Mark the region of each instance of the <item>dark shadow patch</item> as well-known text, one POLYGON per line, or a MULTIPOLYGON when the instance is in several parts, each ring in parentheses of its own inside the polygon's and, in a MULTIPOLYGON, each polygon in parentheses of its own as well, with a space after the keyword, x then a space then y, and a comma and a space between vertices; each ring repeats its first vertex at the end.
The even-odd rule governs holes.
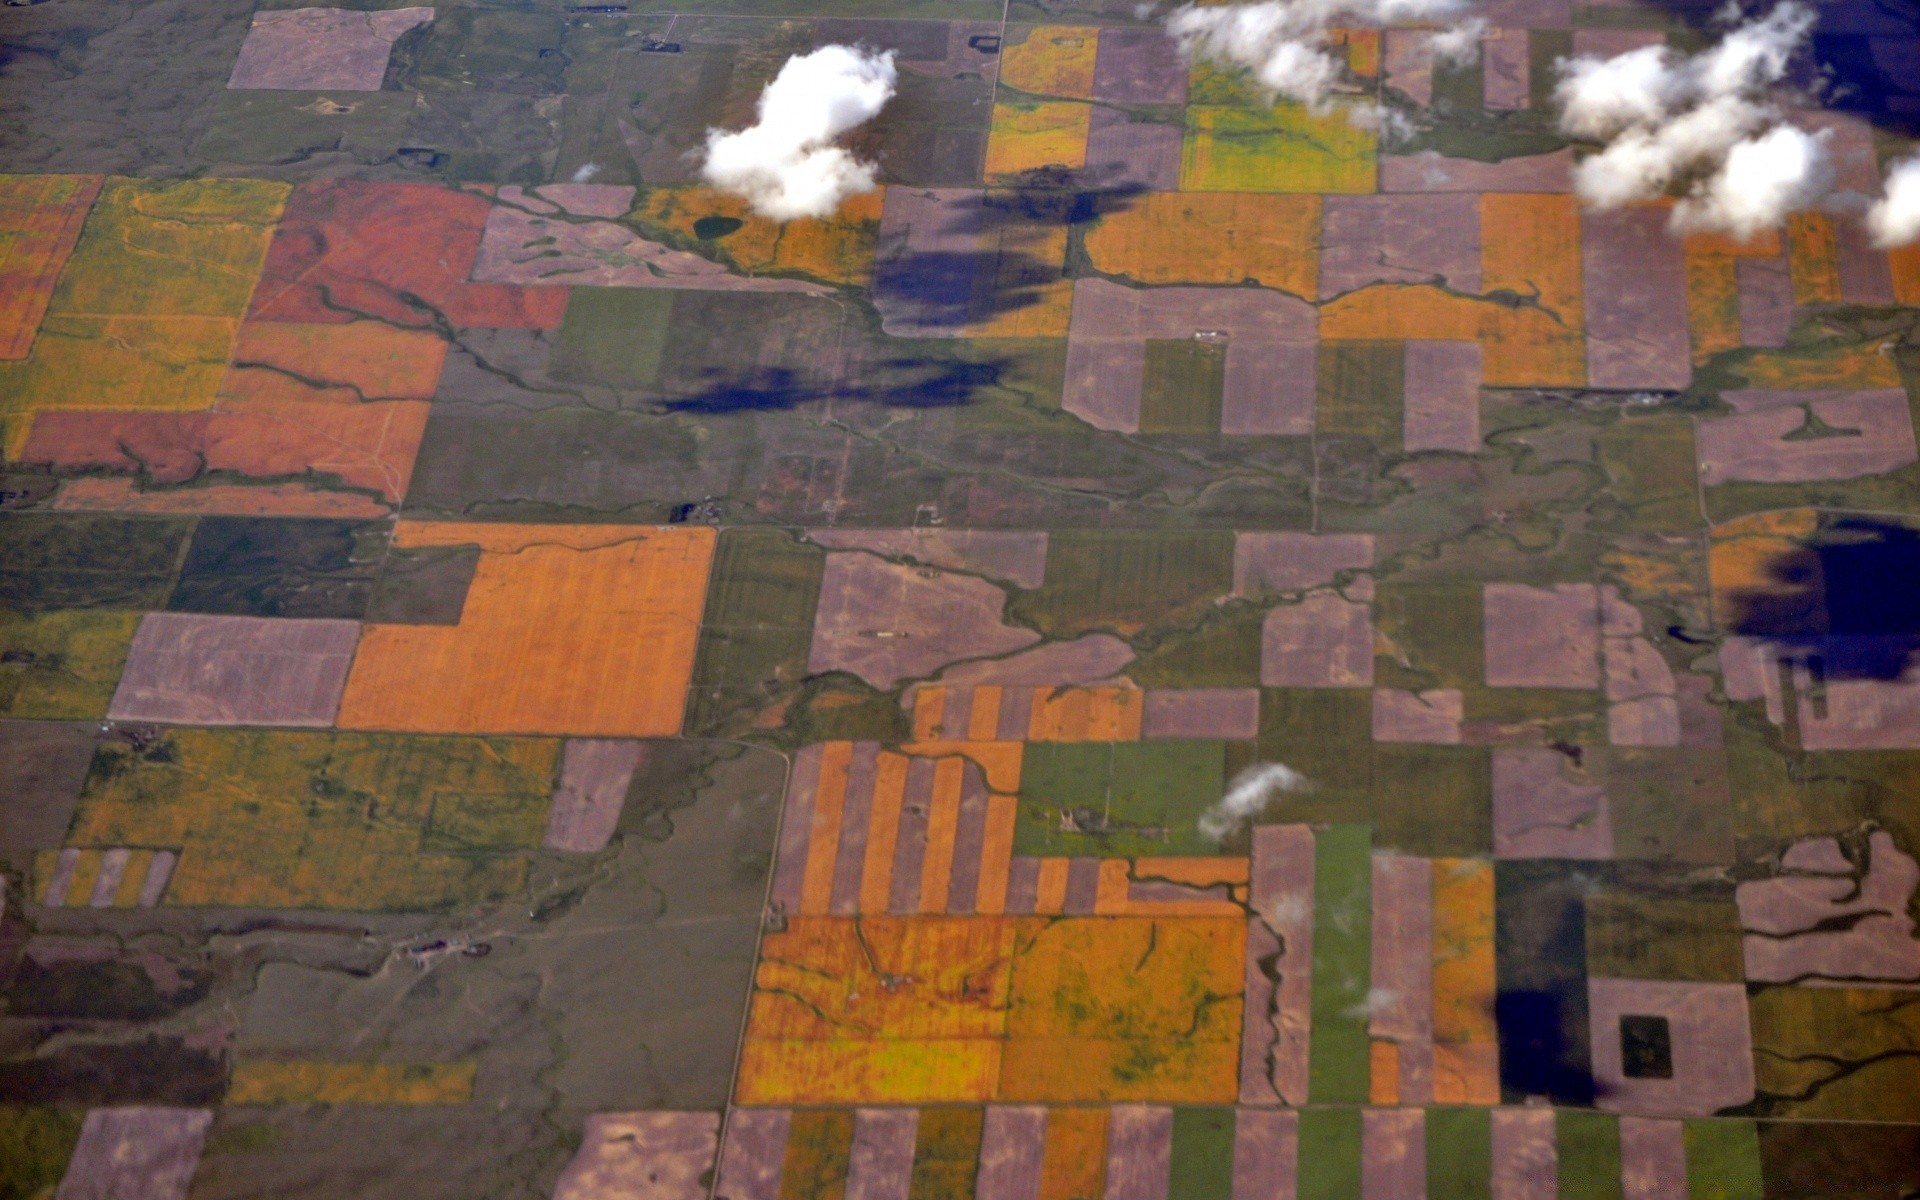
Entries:
POLYGON ((1519 1103, 1530 1097, 1545 1097, 1559 1105, 1590 1105, 1598 1094, 1591 1067, 1585 931, 1585 894, 1589 882, 1576 873, 1583 865, 1560 860, 1512 860, 1496 863, 1496 1024, 1499 1032, 1500 1074, 1505 1103, 1519 1103))
POLYGON ((1521 1097, 1547 1096, 1556 1104, 1591 1105, 1597 1090, 1590 1071, 1574 1063, 1587 1057, 1587 1044, 1573 1031, 1565 996, 1542 992, 1508 992, 1496 997, 1495 1015, 1499 1033, 1502 1088, 1521 1097))
POLYGON ((208 994, 212 979, 206 972, 174 970, 176 987, 163 991, 151 970, 137 962, 119 959, 41 961, 30 951, 23 959, 3 995, 7 1016, 71 1020, 151 1021, 165 1018, 198 1002, 208 994))
POLYGON ((926 238, 901 237, 885 226, 875 262, 872 293, 889 331, 905 336, 958 336, 962 330, 1038 304, 1067 277, 1065 260, 1057 259, 1060 232, 1068 233, 1070 257, 1074 230, 1131 206, 1146 189, 1136 184, 1091 188, 1075 173, 1048 169, 1030 172, 1013 188, 985 192, 974 201, 940 206, 926 214, 939 227, 926 238))
POLYGON ((12 1104, 50 1104, 82 1106, 144 1104, 193 1107, 217 1103, 225 1090, 227 1066, 223 1055, 187 1045, 181 1037, 152 1035, 141 1040, 108 1044, 68 1045, 44 1055, 0 1061, 0 1102, 12 1104))
POLYGON ((1666 1016, 1624 1015, 1619 1018, 1624 1076, 1634 1079, 1671 1079, 1673 1075, 1672 1049, 1670 1024, 1666 1016))
MULTIPOLYGON (((1898 0, 1822 0, 1809 51, 1799 56, 1791 81, 1818 94, 1821 107, 1853 114, 1881 127, 1910 137, 1920 133, 1920 8, 1898 0)), ((1713 19, 1720 6, 1707 0, 1664 0, 1656 8, 1670 15, 1671 39, 1690 50, 1717 43, 1726 26, 1713 19)), ((1771 6, 1748 7, 1749 15, 1758 15, 1771 6)))
POLYGON ((1811 538, 1763 564, 1769 582, 1765 586, 1725 591, 1718 597, 1727 633, 1768 640, 1783 648, 1780 657, 1806 663, 1816 679, 1901 679, 1920 652, 1920 533, 1906 526, 1872 518, 1828 518, 1811 538))
POLYGON ((805 403, 835 399, 871 402, 895 407, 930 408, 959 406, 970 402, 978 391, 998 385, 1005 360, 947 361, 918 358, 894 358, 874 363, 879 379, 869 383, 814 383, 793 369, 778 367, 761 368, 743 377, 718 380, 709 388, 665 403, 668 411, 712 415, 743 411, 788 411, 805 403))
POLYGON ((715 215, 711 215, 697 219, 692 226, 694 236, 703 241, 714 241, 725 237, 737 231, 744 226, 744 221, 738 218, 715 215))
MULTIPOLYGON (((1891 26, 1885 36, 1862 33, 1815 33, 1812 53, 1821 77, 1826 81, 1825 96, 1827 108, 1859 115, 1884 128, 1909 136, 1920 134, 1920 24, 1912 17, 1896 18, 1890 5, 1876 6, 1876 10, 1891 26), (1897 32, 1897 23, 1907 27, 1897 32)), ((1834 18, 1823 8, 1823 27, 1834 18)))

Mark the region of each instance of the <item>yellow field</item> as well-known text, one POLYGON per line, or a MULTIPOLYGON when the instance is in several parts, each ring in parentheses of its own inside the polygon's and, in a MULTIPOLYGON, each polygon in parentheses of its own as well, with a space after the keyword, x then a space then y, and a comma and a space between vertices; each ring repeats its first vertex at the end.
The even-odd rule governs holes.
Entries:
POLYGON ((179 729, 166 734, 162 753, 143 754, 116 743, 103 751, 106 766, 91 778, 68 831, 69 846, 165 848, 180 851, 165 902, 182 906, 312 907, 369 910, 428 910, 500 897, 521 888, 527 866, 522 852, 540 844, 558 761, 559 742, 541 739, 415 738, 389 735, 275 731, 179 729))
POLYGON ((1083 103, 1060 101, 1013 101, 995 104, 985 162, 985 175, 990 182, 1049 168, 1077 170, 1084 166, 1092 107, 1083 103))
POLYGON ((0 663, 0 715, 18 719, 94 719, 105 717, 142 613, 97 610, 59 611, 28 614, 0 610, 0 650, 10 659, 0 663))
POLYGON ((478 1065, 472 1061, 407 1064, 358 1062, 282 1061, 244 1059, 235 1064, 226 1103, 243 1105, 304 1104, 461 1104, 471 1100, 478 1065))
POLYGON ((1004 85, 1034 95, 1086 100, 1092 98, 1099 29, 1091 26, 1041 26, 1029 30, 1024 40, 1005 42, 1001 54, 999 80, 1004 85))
POLYGON ((33 412, 66 408, 191 411, 212 408, 240 317, 246 308, 289 187, 276 182, 234 179, 168 180, 116 179, 106 181, 54 292, 29 358, 0 364, 0 416, 6 420, 6 453, 16 458, 25 442, 33 412))
POLYGON ((1185 191, 1328 193, 1369 193, 1375 190, 1378 142, 1376 133, 1354 127, 1342 109, 1317 116, 1296 103, 1281 103, 1268 110, 1195 104, 1188 107, 1180 187, 1185 191))

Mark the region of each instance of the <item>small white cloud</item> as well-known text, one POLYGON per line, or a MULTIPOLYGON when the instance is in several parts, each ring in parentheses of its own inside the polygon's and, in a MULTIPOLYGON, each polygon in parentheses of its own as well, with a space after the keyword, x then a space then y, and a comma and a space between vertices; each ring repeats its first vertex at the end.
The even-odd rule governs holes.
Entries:
POLYGON ((1484 17, 1474 16, 1452 27, 1432 34, 1427 40, 1434 59, 1441 63, 1457 66, 1470 65, 1479 52, 1480 46, 1489 24, 1484 17))
POLYGON ((1867 225, 1877 246, 1889 248, 1920 241, 1920 153, 1892 164, 1888 171, 1884 196, 1870 208, 1866 216, 1867 225))
POLYGON ((894 51, 878 52, 841 45, 829 45, 789 59, 759 98, 757 124, 736 132, 710 129, 702 175, 712 185, 746 198, 757 212, 776 220, 829 216, 848 195, 874 190, 874 167, 832 143, 833 139, 875 117, 894 94, 896 82, 894 51))
POLYGON ((1834 174, 1826 148, 1828 130, 1814 135, 1792 126, 1780 125, 1757 137, 1737 142, 1727 153, 1718 171, 1674 208, 1673 223, 1678 230, 1713 229, 1744 239, 1778 225, 1787 213, 1814 208, 1832 187, 1834 174))
POLYGON ((1832 188, 1834 174, 1824 135, 1812 135, 1788 125, 1772 93, 1782 83, 1795 56, 1806 48, 1817 14, 1810 6, 1792 0, 1727 32, 1714 47, 1687 58, 1664 46, 1644 47, 1605 59, 1589 56, 1560 60, 1556 90, 1562 130, 1573 136, 1606 143, 1601 151, 1583 160, 1574 171, 1575 190, 1588 205, 1603 209, 1678 193, 1672 222, 1676 231, 1720 231, 1743 237, 1781 224, 1789 213, 1816 206, 1832 188))
POLYGON ((1309 790, 1312 784, 1302 775, 1281 763, 1265 763, 1250 767, 1236 775, 1224 796, 1198 818, 1198 827, 1205 836, 1216 841, 1224 840, 1246 822, 1261 815, 1269 804, 1281 794, 1309 790))
MULTIPOLYGON (((1434 37, 1437 43, 1468 27, 1454 27, 1454 20, 1466 12, 1472 0, 1265 0, 1254 3, 1181 7, 1168 16, 1167 29, 1190 57, 1201 57, 1247 69, 1257 82, 1274 94, 1323 111, 1345 73, 1329 42, 1330 28, 1376 28, 1392 25, 1439 23, 1449 28, 1434 37)), ((1483 23, 1462 34, 1470 44, 1478 41, 1483 23)))

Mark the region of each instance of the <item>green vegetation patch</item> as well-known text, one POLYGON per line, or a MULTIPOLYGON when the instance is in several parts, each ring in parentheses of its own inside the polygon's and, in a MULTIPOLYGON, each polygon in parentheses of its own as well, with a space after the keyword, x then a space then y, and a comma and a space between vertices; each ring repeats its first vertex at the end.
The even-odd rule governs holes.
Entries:
POLYGON ((1140 432, 1148 433, 1211 434, 1220 428, 1225 380, 1226 344, 1188 339, 1148 339, 1145 350, 1145 370, 1140 415, 1140 432))
POLYGON ((1099 630, 1132 634, 1154 625, 1174 625, 1190 619, 1203 607, 1232 591, 1234 538, 1230 531, 1059 530, 1051 533, 1045 582, 1041 588, 1015 597, 1009 606, 1010 617, 1058 638, 1099 630))
POLYGON ((165 606, 182 548, 195 524, 192 518, 158 518, 97 514, 29 513, 0 516, 0 607, 31 610, 69 608, 161 609, 165 606))
POLYGON ((1315 428, 1320 434, 1369 438, 1386 449, 1399 448, 1404 418, 1404 344, 1396 341, 1343 341, 1322 343, 1317 359, 1315 428))
POLYGON ((1198 816, 1220 799, 1224 789, 1224 742, 1172 741, 1037 743, 1027 745, 1022 766, 1020 805, 1015 832, 1015 853, 1025 855, 1063 855, 1117 857, 1204 855, 1218 853, 1218 845, 1198 831, 1198 816))
POLYGON ((1367 1029, 1367 1000, 1370 987, 1371 935, 1371 831, 1366 825, 1335 825, 1318 830, 1315 836, 1312 1025, 1309 1059, 1309 1097, 1312 1102, 1364 1105, 1369 1098, 1370 1044, 1367 1029))
POLYGON ((759 529, 728 529, 721 534, 710 579, 692 682, 686 727, 691 734, 719 730, 740 714, 759 710, 805 675, 813 625, 825 560, 825 550, 778 531, 759 529))
POLYGON ((1740 918, 1731 894, 1719 899, 1694 898, 1612 887, 1589 897, 1586 908, 1587 970, 1595 976, 1635 979, 1740 982, 1744 981, 1740 918))

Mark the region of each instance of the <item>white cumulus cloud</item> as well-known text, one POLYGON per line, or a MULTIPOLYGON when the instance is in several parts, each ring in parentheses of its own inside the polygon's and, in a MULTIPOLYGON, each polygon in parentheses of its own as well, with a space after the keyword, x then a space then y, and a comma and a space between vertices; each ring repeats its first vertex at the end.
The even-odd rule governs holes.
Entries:
POLYGON ((740 131, 709 130, 703 177, 714 186, 747 198, 756 212, 777 220, 829 216, 847 196, 873 190, 875 167, 833 143, 833 139, 875 117, 896 92, 894 53, 830 44, 789 59, 759 97, 757 124, 740 131))
POLYGON ((1920 153, 1892 164, 1889 169, 1883 198, 1870 208, 1866 217, 1867 224, 1876 244, 1884 249, 1920 241, 1920 153))
POLYGON ((1601 209, 1677 193, 1672 225, 1678 231, 1717 231, 1743 237, 1780 224, 1789 213, 1818 205, 1832 187, 1833 170, 1823 134, 1809 134, 1790 125, 1774 96, 1796 55, 1806 48, 1818 13, 1810 6, 1790 0, 1728 31, 1715 46, 1689 57, 1655 44, 1608 58, 1584 56, 1560 60, 1556 96, 1561 106, 1561 129, 1572 136, 1605 143, 1604 148, 1575 167, 1574 187, 1585 202, 1601 209))
POLYGON ((1455 23, 1469 10, 1472 0, 1264 0, 1260 2, 1202 7, 1187 5, 1172 12, 1166 28, 1188 54, 1246 68, 1258 83, 1276 95, 1322 110, 1342 78, 1343 66, 1329 45, 1329 29, 1436 23, 1446 27, 1432 37, 1436 54, 1451 60, 1469 56, 1485 25, 1481 22, 1455 23))
POLYGON ((1311 785, 1305 776, 1281 763, 1265 763, 1250 767, 1236 775, 1222 799, 1202 814, 1198 820, 1198 827, 1204 835, 1216 841, 1224 840, 1246 822, 1261 815, 1269 803, 1282 794, 1310 790, 1311 785))

